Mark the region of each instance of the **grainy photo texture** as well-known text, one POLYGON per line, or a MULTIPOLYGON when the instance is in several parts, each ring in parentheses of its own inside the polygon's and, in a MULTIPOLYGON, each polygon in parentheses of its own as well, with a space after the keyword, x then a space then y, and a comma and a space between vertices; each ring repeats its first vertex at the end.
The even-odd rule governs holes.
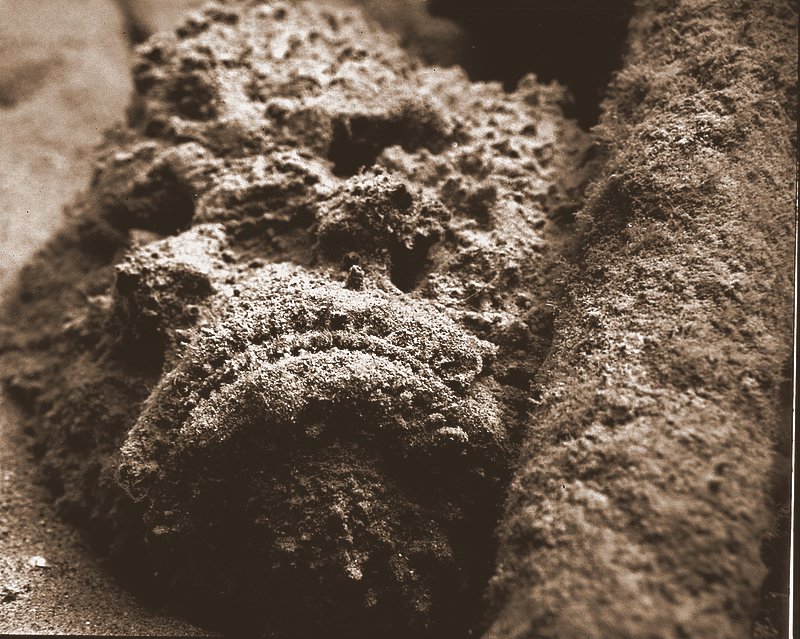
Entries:
POLYGON ((0 632, 256 636, 268 638, 509 639, 777 639, 788 635, 797 156, 797 5, 788 0, 402 0, 234 0, 205 3, 188 0, 7 0, 0 5, 0 377, 0 632))

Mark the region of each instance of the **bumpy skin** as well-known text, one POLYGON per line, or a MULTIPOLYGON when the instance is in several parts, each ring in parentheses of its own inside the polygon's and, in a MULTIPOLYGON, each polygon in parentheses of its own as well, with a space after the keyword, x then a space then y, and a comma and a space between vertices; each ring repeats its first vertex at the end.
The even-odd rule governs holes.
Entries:
POLYGON ((769 483, 779 429, 780 374, 789 341, 792 133, 794 76, 793 15, 785 3, 676 1, 642 5, 635 21, 628 64, 614 85, 596 147, 560 111, 564 93, 527 77, 515 93, 467 81, 461 71, 423 67, 352 12, 299 3, 216 5, 140 48, 129 126, 111 133, 90 189, 69 211, 74 221, 23 273, 17 293, 3 311, 2 359, 8 389, 29 408, 44 472, 65 514, 84 525, 122 574, 217 628, 275 637, 460 637, 481 632, 481 598, 496 550, 492 534, 520 440, 525 440, 503 518, 487 637, 728 637, 749 635, 764 570, 758 548, 770 524, 769 483), (573 230, 584 184, 605 157, 607 164, 573 230))
POLYGON ((760 556, 761 542, 772 529, 770 496, 773 465, 785 479, 786 468, 775 455, 775 445, 789 441, 785 378, 791 351, 791 281, 796 101, 796 13, 784 2, 683 2, 645 3, 633 23, 627 64, 614 83, 599 133, 614 154, 579 220, 585 249, 582 272, 556 325, 556 341, 539 378, 543 401, 530 424, 520 465, 509 491, 493 594, 497 618, 484 639, 608 637, 721 638, 764 636, 768 626, 754 623, 765 567, 760 556))
POLYGON ((458 637, 481 627, 481 599, 494 555, 493 530, 514 447, 516 427, 529 408, 528 388, 551 334, 550 306, 569 223, 590 170, 588 137, 560 114, 561 89, 528 79, 511 95, 496 85, 471 85, 461 71, 425 68, 398 48, 394 40, 368 26, 357 13, 302 3, 216 4, 142 46, 133 76, 137 91, 128 127, 110 133, 90 189, 72 209, 73 222, 22 275, 17 295, 4 310, 3 358, 9 390, 30 408, 44 470, 65 514, 86 526, 123 575, 181 605, 193 618, 222 628, 274 637, 458 637))
POLYGON ((355 633, 347 618, 357 613, 372 632, 393 632, 403 626, 418 632, 430 625, 430 612, 457 614, 460 584, 469 583, 469 529, 488 496, 496 495, 506 456, 507 431, 499 419, 492 396, 476 379, 495 348, 468 335, 450 321, 419 304, 404 303, 385 293, 352 291, 295 267, 278 265, 255 272, 214 324, 205 328, 151 394, 121 450, 120 480, 133 499, 144 501, 153 551, 166 556, 161 571, 177 570, 177 586, 194 589, 211 602, 235 597, 237 607, 260 606, 265 626, 297 634, 314 631, 318 620, 303 621, 303 611, 314 610, 330 632, 355 633), (176 548, 182 548, 180 560, 211 554, 208 564, 174 565, 176 548), (220 566, 219 555, 230 544, 240 548, 220 566))

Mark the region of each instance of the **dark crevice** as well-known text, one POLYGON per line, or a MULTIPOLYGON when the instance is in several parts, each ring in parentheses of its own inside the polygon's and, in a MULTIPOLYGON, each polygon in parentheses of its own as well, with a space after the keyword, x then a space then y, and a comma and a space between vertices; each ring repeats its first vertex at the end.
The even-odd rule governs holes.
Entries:
POLYGON ((406 293, 410 292, 416 287, 425 271, 430 243, 419 240, 411 250, 399 242, 392 242, 390 249, 391 262, 390 279, 397 288, 406 293))
POLYGON ((441 122, 427 113, 409 109, 388 116, 362 115, 341 118, 335 121, 333 127, 333 135, 329 148, 328 157, 333 163, 333 173, 341 178, 356 175, 361 168, 373 165, 382 151, 390 146, 399 145, 409 152, 423 147, 435 152, 440 149, 444 135, 441 122))
POLYGON ((613 71, 620 67, 626 40, 628 22, 633 13, 632 0, 443 0, 429 0, 433 15, 450 18, 464 27, 473 39, 473 45, 463 64, 472 79, 502 81, 507 89, 513 89, 521 77, 534 72, 542 82, 557 80, 570 89, 574 102, 564 105, 565 114, 587 128, 597 122, 604 93, 613 71))

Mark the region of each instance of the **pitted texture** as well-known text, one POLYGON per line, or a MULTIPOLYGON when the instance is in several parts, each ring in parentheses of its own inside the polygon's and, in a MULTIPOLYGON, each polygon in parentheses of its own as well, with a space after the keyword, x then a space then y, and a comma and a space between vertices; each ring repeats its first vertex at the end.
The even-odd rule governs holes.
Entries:
POLYGON ((179 605, 201 623, 273 637, 459 637, 481 628, 481 601, 494 553, 493 528, 514 449, 515 429, 530 407, 529 385, 549 339, 552 315, 547 303, 559 285, 552 282, 586 176, 589 138, 559 113, 563 90, 528 79, 512 94, 493 84, 471 84, 461 70, 425 68, 355 12, 307 3, 212 4, 170 34, 158 35, 139 48, 129 126, 110 133, 89 190, 74 207, 74 222, 23 275, 19 296, 6 311, 15 326, 7 352, 13 393, 32 408, 44 468, 64 513, 86 526, 123 574, 179 605))
MULTIPOLYGON (((207 596, 258 604, 260 592, 277 593, 261 604, 273 633, 283 628, 314 630, 314 621, 300 622, 303 610, 324 611, 325 629, 345 632, 346 619, 367 610, 374 631, 392 632, 392 625, 401 622, 416 633, 430 630, 430 615, 456 603, 458 591, 470 569, 468 556, 459 555, 459 529, 469 526, 487 495, 494 493, 507 452, 507 433, 497 414, 491 394, 475 380, 495 348, 470 336, 422 303, 407 304, 381 292, 355 292, 289 265, 275 265, 254 273, 214 324, 202 328, 173 370, 154 389, 121 450, 120 482, 135 500, 143 500, 154 553, 186 545, 218 554, 221 540, 247 545, 242 564, 193 566, 190 586, 207 596), (245 590, 239 582, 251 557, 271 568, 250 576, 245 590), (303 476, 325 491, 297 486, 303 476), (242 517, 253 523, 244 536, 239 528, 242 517), (205 529, 214 523, 213 536, 205 540, 205 529), (306 567, 300 576, 295 568, 299 562, 306 567)), ((175 578, 188 579, 183 566, 175 578)))
POLYGON ((527 77, 508 94, 495 84, 471 84, 460 70, 423 67, 354 12, 297 2, 215 4, 140 48, 129 127, 111 132, 90 189, 70 210, 74 221, 23 274, 17 296, 5 307, 2 352, 9 389, 29 408, 45 475, 65 513, 86 526, 120 573, 218 629, 275 637, 461 637, 482 632, 482 597, 496 548, 493 530, 512 469, 485 637, 748 636, 765 567, 759 554, 771 511, 768 494, 789 334, 790 203, 792 126, 796 90, 791 8, 784 2, 663 1, 637 9, 627 67, 617 77, 594 145, 561 111, 565 92, 527 77), (607 160, 583 212, 582 187, 607 160))
POLYGON ((244 11, 218 8, 196 16, 174 34, 159 35, 141 47, 135 76, 139 92, 130 125, 147 139, 129 135, 103 163, 96 178, 101 191, 114 200, 104 205, 117 223, 174 232, 196 223, 223 221, 241 238, 260 238, 317 220, 321 245, 328 259, 344 259, 346 269, 355 261, 376 274, 385 275, 404 292, 413 289, 456 308, 494 312, 491 322, 512 323, 524 309, 517 302, 517 292, 547 287, 548 252, 560 250, 562 230, 580 204, 580 195, 593 163, 587 161, 590 140, 559 113, 564 91, 555 85, 542 86, 529 76, 511 95, 492 84, 470 84, 461 70, 423 67, 396 48, 389 37, 365 28, 357 13, 303 3, 291 6, 270 2, 244 11))

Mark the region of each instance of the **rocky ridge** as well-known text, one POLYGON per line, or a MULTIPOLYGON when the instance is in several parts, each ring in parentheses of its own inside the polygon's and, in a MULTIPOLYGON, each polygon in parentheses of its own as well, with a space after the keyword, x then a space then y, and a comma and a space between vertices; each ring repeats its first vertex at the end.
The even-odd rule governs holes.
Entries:
POLYGON ((586 176, 590 138, 560 113, 563 90, 528 77, 512 95, 491 84, 471 84, 461 70, 425 68, 353 12, 312 4, 210 5, 170 34, 156 36, 139 48, 129 126, 110 132, 90 188, 73 207, 73 221, 25 271, 5 314, 26 331, 8 330, 4 348, 12 394, 43 418, 35 428, 45 472, 63 513, 87 528, 128 582, 158 589, 202 623, 272 636, 316 636, 323 630, 362 636, 455 636, 482 625, 479 604, 494 554, 493 528, 522 419, 530 406, 526 392, 550 337, 549 297, 586 176))

